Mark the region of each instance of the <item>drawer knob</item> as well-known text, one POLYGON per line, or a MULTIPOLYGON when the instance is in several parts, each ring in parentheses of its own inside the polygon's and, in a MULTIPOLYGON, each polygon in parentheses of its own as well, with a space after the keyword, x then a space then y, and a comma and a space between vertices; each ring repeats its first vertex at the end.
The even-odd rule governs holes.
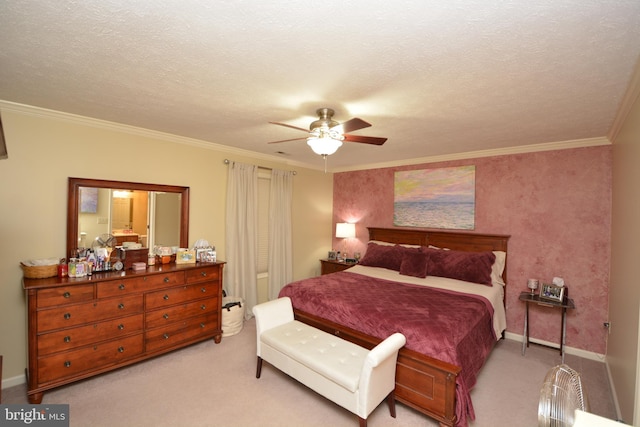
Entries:
POLYGON ((71 318, 71 314, 69 313, 65 313, 64 315, 64 319, 67 320, 71 318))
POLYGON ((168 313, 165 313, 163 316, 164 319, 168 319, 169 317, 168 313))
POLYGON ((124 348, 125 347, 121 346, 118 348, 118 352, 122 353, 124 352, 124 348))
POLYGON ((125 289, 125 285, 122 283, 121 283, 118 288, 120 289, 118 290, 123 290, 125 289))
POLYGON ((71 367, 71 361, 65 361, 64 363, 64 367, 68 368, 71 367))
POLYGON ((165 283, 169 283, 170 280, 169 277, 166 277, 163 279, 165 283))
POLYGON ((206 293, 206 288, 204 287, 202 287, 201 290, 202 293, 206 293))
POLYGON ((205 310, 206 309, 206 305, 204 304, 202 304, 201 307, 202 310, 205 310))
POLYGON ((69 343, 71 341, 71 337, 69 336, 65 336, 64 338, 64 342, 67 343, 69 343))
POLYGON ((169 300, 169 295, 167 294, 166 293, 163 297, 164 300, 169 300))
POLYGON ((166 332, 165 334, 164 332, 163 337, 165 340, 169 338, 169 336, 166 332))
POLYGON ((121 302, 118 306, 118 309, 124 309, 125 307, 126 306, 122 303, 121 302))
POLYGON ((202 277, 207 277, 207 273, 206 271, 202 271, 201 274, 202 277))
POLYGON ((119 324, 118 327, 119 330, 124 330, 125 327, 124 324, 119 324))
POLYGON ((204 323, 200 323, 200 327, 203 328, 205 328, 205 324, 204 323))
POLYGON ((69 298, 71 297, 71 293, 69 292, 64 292, 63 297, 65 298, 69 298))

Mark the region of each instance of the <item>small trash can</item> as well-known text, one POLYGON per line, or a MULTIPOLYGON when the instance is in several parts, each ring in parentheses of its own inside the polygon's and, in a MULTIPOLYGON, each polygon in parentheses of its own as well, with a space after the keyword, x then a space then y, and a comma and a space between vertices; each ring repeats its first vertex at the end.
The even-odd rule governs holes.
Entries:
POLYGON ((226 337, 234 335, 240 332, 243 327, 245 308, 244 299, 237 297, 230 296, 228 297, 223 297, 222 302, 222 328, 223 332, 222 336, 226 337))

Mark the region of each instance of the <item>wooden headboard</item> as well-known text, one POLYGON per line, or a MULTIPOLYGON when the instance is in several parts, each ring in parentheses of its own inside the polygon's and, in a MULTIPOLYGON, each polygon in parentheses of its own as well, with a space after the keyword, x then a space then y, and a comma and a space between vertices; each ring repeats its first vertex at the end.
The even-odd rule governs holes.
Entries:
MULTIPOLYGON (((406 244, 411 244, 425 246, 432 245, 437 247, 455 250, 478 252, 485 251, 503 251, 508 254, 507 246, 510 235, 485 234, 461 232, 430 231, 415 229, 405 229, 368 227, 369 233, 369 240, 377 240, 391 243, 406 244)), ((502 277, 507 284, 507 271, 506 264, 502 277)))

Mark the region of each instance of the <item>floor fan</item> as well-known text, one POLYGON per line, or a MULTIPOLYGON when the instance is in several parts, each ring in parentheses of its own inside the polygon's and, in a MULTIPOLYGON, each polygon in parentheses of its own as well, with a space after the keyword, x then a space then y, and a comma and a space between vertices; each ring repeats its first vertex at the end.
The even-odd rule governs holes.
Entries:
POLYGON ((561 364, 551 369, 546 376, 541 390, 538 411, 538 423, 539 427, 568 427, 573 426, 574 422, 575 410, 589 411, 589 407, 587 399, 579 373, 565 364, 561 364))

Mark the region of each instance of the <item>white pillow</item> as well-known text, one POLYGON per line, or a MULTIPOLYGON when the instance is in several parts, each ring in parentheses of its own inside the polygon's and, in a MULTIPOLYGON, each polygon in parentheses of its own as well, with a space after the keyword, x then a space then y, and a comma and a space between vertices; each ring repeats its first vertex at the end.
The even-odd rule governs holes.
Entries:
POLYGON ((503 251, 493 251, 496 258, 492 266, 492 270, 491 274, 492 284, 499 284, 505 287, 505 283, 502 277, 504 270, 506 262, 506 253, 503 251))

